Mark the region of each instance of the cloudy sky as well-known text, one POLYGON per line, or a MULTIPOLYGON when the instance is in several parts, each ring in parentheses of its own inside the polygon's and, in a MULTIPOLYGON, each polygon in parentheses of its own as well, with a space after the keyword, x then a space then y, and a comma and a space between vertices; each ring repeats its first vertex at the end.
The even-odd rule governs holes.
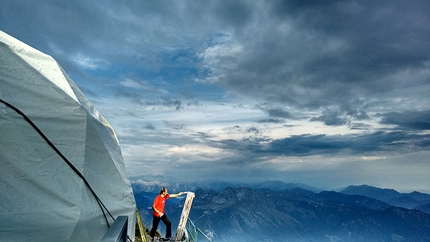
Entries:
POLYGON ((69 1, 47 0, 0 1, 0 30, 54 57, 114 128, 119 138, 129 175, 175 181, 184 181, 215 178, 228 181, 281 180, 334 189, 352 184, 366 184, 406 191, 418 190, 430 192, 430 30, 430 1, 306 1, 207 1, 81 0, 69 1))

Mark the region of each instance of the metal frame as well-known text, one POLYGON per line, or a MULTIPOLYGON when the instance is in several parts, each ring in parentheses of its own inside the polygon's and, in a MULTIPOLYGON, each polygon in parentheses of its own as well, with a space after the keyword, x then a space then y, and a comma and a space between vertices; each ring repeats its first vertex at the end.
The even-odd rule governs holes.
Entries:
POLYGON ((118 216, 116 220, 114 222, 101 240, 101 242, 127 242, 127 238, 128 220, 128 216, 118 216))

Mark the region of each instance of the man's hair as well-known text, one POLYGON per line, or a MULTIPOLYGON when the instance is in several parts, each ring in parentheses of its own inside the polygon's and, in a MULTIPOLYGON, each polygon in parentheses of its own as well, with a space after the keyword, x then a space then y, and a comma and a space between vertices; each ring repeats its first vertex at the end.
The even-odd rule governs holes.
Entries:
POLYGON ((167 190, 165 187, 162 187, 160 191, 160 195, 161 194, 167 190))

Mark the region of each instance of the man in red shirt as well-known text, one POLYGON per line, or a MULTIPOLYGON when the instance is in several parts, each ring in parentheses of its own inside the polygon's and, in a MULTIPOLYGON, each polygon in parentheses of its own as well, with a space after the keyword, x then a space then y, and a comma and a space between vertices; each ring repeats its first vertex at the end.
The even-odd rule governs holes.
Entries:
POLYGON ((159 195, 155 198, 152 206, 153 212, 153 225, 151 230, 150 233, 151 238, 153 239, 158 226, 160 219, 165 224, 166 228, 166 240, 170 240, 171 236, 171 223, 166 214, 165 216, 164 209, 165 203, 167 199, 174 197, 180 196, 184 194, 185 193, 181 192, 177 194, 168 194, 168 191, 164 186, 161 190, 159 195))

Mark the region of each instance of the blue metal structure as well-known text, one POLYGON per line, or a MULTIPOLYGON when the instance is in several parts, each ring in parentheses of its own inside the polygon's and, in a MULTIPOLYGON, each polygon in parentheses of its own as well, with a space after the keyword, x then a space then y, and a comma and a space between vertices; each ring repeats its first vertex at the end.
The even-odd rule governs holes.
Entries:
POLYGON ((184 237, 186 242, 197 242, 198 240, 198 234, 200 233, 206 240, 211 242, 212 241, 201 229, 197 228, 193 222, 188 218, 186 228, 184 237))
POLYGON ((127 242, 127 237, 128 217, 126 216, 118 216, 114 223, 111 226, 107 232, 101 240, 101 242, 127 242))

